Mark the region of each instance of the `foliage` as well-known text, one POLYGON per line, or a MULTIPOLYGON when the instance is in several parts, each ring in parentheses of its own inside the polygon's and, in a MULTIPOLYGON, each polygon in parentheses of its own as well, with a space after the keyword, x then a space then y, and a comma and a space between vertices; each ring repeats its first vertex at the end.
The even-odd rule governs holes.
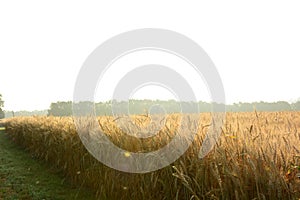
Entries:
POLYGON ((4 111, 2 109, 4 105, 4 101, 2 100, 2 96, 0 93, 0 119, 4 118, 5 116, 4 111))
POLYGON ((0 93, 0 107, 1 109, 4 105, 4 101, 2 99, 2 95, 0 93))
MULTIPOLYGON (((168 114, 181 112, 182 110, 186 113, 199 113, 211 112, 212 107, 216 108, 215 112, 216 111, 223 111, 219 109, 222 104, 202 102, 202 101, 196 103, 194 102, 178 102, 174 100, 165 101, 159 100, 140 100, 118 101, 113 101, 95 103, 95 111, 97 115, 107 115, 111 116, 114 114, 144 114, 149 112, 152 114, 159 114, 166 113, 168 114)), ((251 112, 255 110, 258 111, 300 111, 300 101, 290 104, 287 102, 281 101, 272 103, 264 102, 242 103, 235 103, 231 105, 226 105, 226 110, 232 112, 251 112)), ((48 112, 48 116, 72 116, 72 101, 66 102, 60 102, 52 103, 48 112)), ((81 102, 81 104, 85 104, 94 106, 94 103, 90 102, 81 102)))
POLYGON ((21 116, 46 116, 48 114, 48 110, 36 110, 34 111, 15 111, 17 112, 11 111, 4 111, 6 119, 7 118, 21 116))
POLYGON ((11 200, 21 199, 26 200, 39 199, 37 200, 46 199, 81 199, 88 200, 95 199, 89 190, 86 190, 79 187, 75 187, 62 177, 54 173, 55 169, 43 162, 34 159, 11 141, 9 139, 0 128, 0 156, 1 160, 0 169, 0 199, 11 200))
POLYGON ((63 102, 51 103, 50 108, 48 111, 48 115, 51 116, 71 116, 72 114, 72 102, 70 101, 68 102, 63 102))

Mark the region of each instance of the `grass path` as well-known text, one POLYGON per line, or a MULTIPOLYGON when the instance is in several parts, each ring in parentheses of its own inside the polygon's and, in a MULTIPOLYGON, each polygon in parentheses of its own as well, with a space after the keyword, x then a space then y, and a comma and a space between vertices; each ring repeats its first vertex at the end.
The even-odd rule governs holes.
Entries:
POLYGON ((0 129, 0 200, 31 199, 44 200, 53 199, 94 199, 91 192, 87 190, 73 187, 55 172, 55 170, 40 161, 34 160, 30 155, 10 141, 1 128, 0 129))

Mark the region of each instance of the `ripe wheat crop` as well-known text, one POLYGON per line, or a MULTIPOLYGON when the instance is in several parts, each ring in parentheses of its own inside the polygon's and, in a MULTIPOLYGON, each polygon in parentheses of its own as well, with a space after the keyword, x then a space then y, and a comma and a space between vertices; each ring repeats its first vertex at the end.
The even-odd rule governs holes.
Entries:
MULTIPOLYGON (((192 120, 198 118, 194 115, 188 115, 189 120, 184 122, 183 126, 186 133, 197 130, 197 134, 188 150, 176 161, 163 169, 144 174, 133 174, 117 171, 102 164, 89 154, 83 145, 76 131, 73 119, 69 117, 22 117, 12 118, 5 121, 6 132, 12 140, 30 152, 35 157, 43 160, 59 169, 74 184, 91 188, 95 191, 95 196, 100 199, 248 199, 300 199, 300 112, 252 112, 250 113, 228 113, 221 129, 222 133, 220 138, 211 152, 201 160, 197 156, 204 138, 211 124, 211 117, 209 113, 202 114, 199 121, 192 120)), ((180 124, 181 115, 177 114, 167 115, 160 130, 154 137, 139 139, 133 136, 147 127, 153 128, 148 116, 131 116, 131 123, 120 122, 125 124, 124 129, 119 128, 116 118, 106 116, 98 117, 98 121, 101 128, 114 144, 130 152, 150 152, 160 148, 172 140, 180 124), (131 136, 126 135, 125 132, 130 132, 131 136)), ((86 135, 91 134, 86 123, 86 135)))

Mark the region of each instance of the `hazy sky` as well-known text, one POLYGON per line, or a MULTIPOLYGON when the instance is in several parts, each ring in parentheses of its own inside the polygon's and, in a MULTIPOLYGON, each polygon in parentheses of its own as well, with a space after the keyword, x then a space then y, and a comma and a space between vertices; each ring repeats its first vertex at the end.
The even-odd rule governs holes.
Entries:
MULTIPOLYGON (((51 1, 0 1, 0 92, 3 96, 6 110, 22 110, 47 109, 51 102, 62 100, 72 100, 75 80, 82 64, 90 53, 100 44, 113 36, 123 32, 141 28, 160 28, 172 30, 183 34, 195 41, 206 51, 216 65, 222 79, 228 103, 243 101, 274 101, 281 100, 292 101, 300 97, 299 91, 300 81, 300 1, 294 1, 197 1, 158 1, 154 0, 150 1, 124 1, 51 1)), ((113 91, 113 82, 117 82, 124 72, 119 71, 116 65, 114 70, 107 74, 108 78, 101 80, 98 86, 107 86, 99 92, 99 100, 109 99, 109 92, 113 91)), ((134 97, 139 98, 147 97, 152 98, 169 98, 171 94, 167 92, 163 95, 157 96, 156 88, 147 87, 136 92, 134 97)), ((150 55, 135 55, 136 63, 152 58, 159 62, 159 58, 165 55, 150 55)), ((201 91, 198 99, 207 99, 205 92, 201 91)), ((187 74, 187 79, 193 83, 194 77, 187 74)), ((170 59, 169 63, 175 62, 170 59)))

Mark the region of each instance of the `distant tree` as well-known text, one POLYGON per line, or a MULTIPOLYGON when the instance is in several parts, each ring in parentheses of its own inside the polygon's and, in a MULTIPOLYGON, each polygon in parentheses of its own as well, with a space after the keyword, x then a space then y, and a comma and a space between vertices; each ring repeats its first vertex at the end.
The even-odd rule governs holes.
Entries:
POLYGON ((300 100, 296 102, 291 105, 291 106, 293 110, 300 111, 300 100))
POLYGON ((72 114, 72 102, 70 101, 66 102, 63 102, 51 103, 50 108, 48 111, 48 116, 71 116, 72 114))
POLYGON ((4 105, 4 101, 2 100, 2 96, 0 93, 0 119, 4 118, 5 116, 4 111, 2 109, 4 105))
POLYGON ((48 114, 48 110, 38 110, 30 111, 26 111, 22 110, 24 111, 5 111, 5 117, 7 118, 21 116, 46 116, 48 114))

